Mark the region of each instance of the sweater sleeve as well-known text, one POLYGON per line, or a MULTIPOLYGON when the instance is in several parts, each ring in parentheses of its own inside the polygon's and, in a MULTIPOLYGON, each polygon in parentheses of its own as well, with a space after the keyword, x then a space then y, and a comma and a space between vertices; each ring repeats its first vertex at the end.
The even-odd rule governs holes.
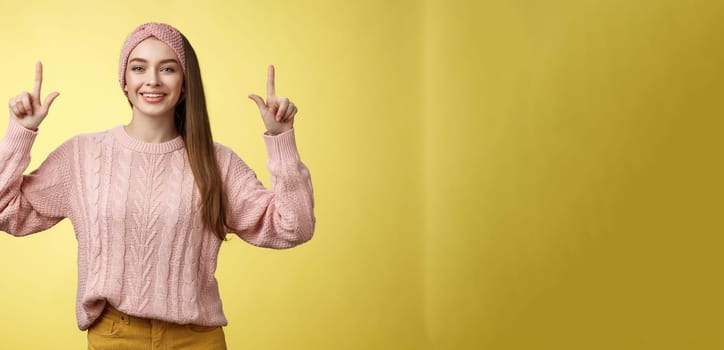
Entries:
POLYGON ((27 129, 11 120, 5 135, 0 142, 0 229, 15 236, 23 236, 45 230, 53 226, 66 217, 67 189, 67 183, 69 166, 68 153, 68 143, 53 151, 38 169, 27 175, 23 175, 30 161, 30 151, 38 132, 27 129))
POLYGON ((264 135, 268 156, 267 164, 271 174, 271 189, 267 189, 260 183, 255 174, 235 153, 230 151, 226 175, 227 197, 229 205, 227 217, 227 224, 229 231, 235 233, 247 242, 256 246, 281 249, 294 247, 311 239, 315 225, 313 193, 310 174, 307 168, 300 160, 296 145, 293 129, 275 136, 264 135))

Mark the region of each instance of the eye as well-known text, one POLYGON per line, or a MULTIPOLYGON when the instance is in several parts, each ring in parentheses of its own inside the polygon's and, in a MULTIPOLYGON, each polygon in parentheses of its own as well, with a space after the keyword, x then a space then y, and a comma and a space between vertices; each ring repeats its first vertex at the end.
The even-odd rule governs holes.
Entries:
POLYGON ((144 67, 140 66, 132 66, 131 69, 131 71, 143 71, 144 69, 144 67))
POLYGON ((170 73, 177 71, 172 67, 163 67, 161 70, 165 72, 172 72, 170 73))

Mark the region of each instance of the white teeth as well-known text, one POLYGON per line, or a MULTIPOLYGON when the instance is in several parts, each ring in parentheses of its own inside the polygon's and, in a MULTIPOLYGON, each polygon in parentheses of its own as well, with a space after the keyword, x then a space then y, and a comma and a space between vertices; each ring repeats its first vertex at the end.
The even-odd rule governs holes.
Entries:
POLYGON ((145 93, 147 94, 143 94, 144 96, 153 98, 158 97, 160 97, 164 95, 162 94, 151 94, 145 93))

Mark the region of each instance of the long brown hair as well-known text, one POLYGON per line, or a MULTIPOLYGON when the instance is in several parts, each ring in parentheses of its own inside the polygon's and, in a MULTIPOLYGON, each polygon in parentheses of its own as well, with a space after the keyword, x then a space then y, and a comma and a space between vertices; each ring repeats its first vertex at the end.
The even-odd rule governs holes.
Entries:
POLYGON ((189 161, 200 195, 201 213, 205 226, 216 234, 219 239, 225 240, 226 232, 226 211, 227 203, 217 162, 209 120, 205 97, 198 60, 193 47, 182 33, 186 67, 184 81, 184 91, 175 109, 174 124, 177 131, 184 139, 189 161))

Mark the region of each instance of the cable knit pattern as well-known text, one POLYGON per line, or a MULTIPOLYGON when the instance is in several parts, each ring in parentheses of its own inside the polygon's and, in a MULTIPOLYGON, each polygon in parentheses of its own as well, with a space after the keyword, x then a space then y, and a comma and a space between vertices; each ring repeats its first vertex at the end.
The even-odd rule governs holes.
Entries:
MULTIPOLYGON (((181 137, 157 145, 130 138, 122 126, 100 133, 75 136, 53 151, 39 168, 27 175, 23 175, 30 161, 30 150, 37 134, 11 121, 5 136, 0 142, 0 229, 16 236, 22 236, 48 229, 64 218, 69 218, 74 226, 78 243, 78 287, 76 313, 79 329, 87 329, 100 314, 107 302, 127 314, 178 323, 211 326, 227 325, 214 275, 221 241, 204 227, 198 208, 199 196, 181 137)), ((311 179, 297 152, 294 130, 276 136, 264 136, 268 152, 272 189, 267 189, 258 181, 254 172, 229 148, 215 143, 216 155, 229 202, 226 228, 251 244, 275 249, 290 248, 312 238, 315 224, 311 179)))

